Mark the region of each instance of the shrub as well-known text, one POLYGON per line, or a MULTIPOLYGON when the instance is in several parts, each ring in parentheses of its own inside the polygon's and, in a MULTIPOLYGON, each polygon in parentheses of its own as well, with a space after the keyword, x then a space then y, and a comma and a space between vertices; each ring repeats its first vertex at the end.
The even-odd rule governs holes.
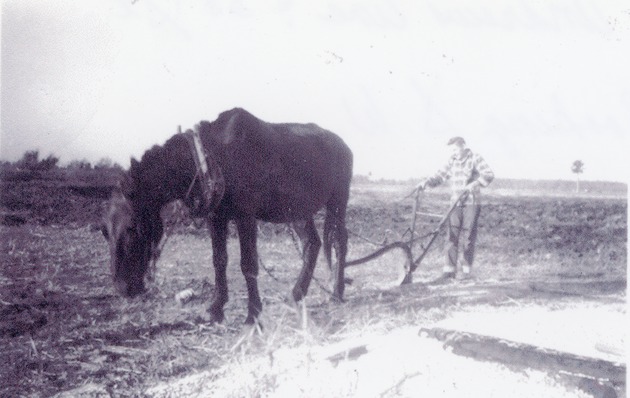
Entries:
MULTIPOLYGON (((40 160, 39 157, 39 151, 35 150, 31 150, 25 152, 20 160, 16 161, 13 165, 18 169, 22 170, 35 171, 47 171, 52 170, 56 168, 59 161, 59 158, 51 154, 44 159, 40 160)), ((7 169, 9 164, 8 162, 3 162, 3 170, 7 169)))
POLYGON ((21 159, 16 162, 16 166, 21 169, 32 170, 36 169, 36 167, 39 161, 39 152, 36 150, 32 150, 30 151, 26 151, 23 155, 21 159))
POLYGON ((48 157, 38 162, 37 166, 36 167, 37 170, 46 171, 52 170, 56 168, 59 161, 59 158, 54 156, 55 155, 50 154, 48 157))
POLYGON ((70 170, 91 170, 92 168, 91 163, 85 159, 81 159, 83 160, 74 160, 69 163, 66 168, 70 170))

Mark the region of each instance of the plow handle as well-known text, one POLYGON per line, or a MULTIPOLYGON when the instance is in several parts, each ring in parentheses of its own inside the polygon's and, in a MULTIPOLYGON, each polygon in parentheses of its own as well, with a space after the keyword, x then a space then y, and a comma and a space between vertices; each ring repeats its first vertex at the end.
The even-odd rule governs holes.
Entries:
MULTIPOLYGON (((451 206, 446 214, 440 221, 436 229, 432 232, 432 236, 427 245, 422 252, 418 258, 412 261, 410 268, 410 272, 415 271, 420 263, 424 258, 428 252, 429 249, 433 243, 436 239, 439 233, 450 217, 455 208, 468 197, 470 191, 464 191, 458 198, 451 206)), ((414 216, 414 227, 415 225, 415 214, 414 216)))

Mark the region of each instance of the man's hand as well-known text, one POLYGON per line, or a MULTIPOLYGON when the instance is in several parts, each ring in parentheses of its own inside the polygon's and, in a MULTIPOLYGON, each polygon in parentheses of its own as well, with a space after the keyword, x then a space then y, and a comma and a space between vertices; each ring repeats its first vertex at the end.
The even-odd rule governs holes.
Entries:
POLYGON ((426 188, 427 184, 427 180, 421 180, 419 184, 418 183, 414 189, 414 191, 421 190, 419 191, 424 191, 426 188))
POLYGON ((481 183, 478 181, 474 181, 470 183, 464 188, 469 192, 471 192, 475 189, 479 187, 481 187, 481 183))

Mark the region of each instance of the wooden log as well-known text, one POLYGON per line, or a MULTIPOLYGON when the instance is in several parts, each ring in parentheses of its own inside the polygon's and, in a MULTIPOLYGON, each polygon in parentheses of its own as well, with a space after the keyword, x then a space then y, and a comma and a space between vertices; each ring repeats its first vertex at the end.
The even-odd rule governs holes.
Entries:
POLYGON ((605 383, 609 382, 616 386, 625 386, 626 374, 626 365, 605 360, 581 356, 573 354, 478 334, 439 328, 423 328, 419 331, 419 335, 434 338, 443 342, 445 347, 450 348, 455 354, 482 360, 498 362, 511 366, 528 367, 563 376, 572 376, 580 381, 589 380, 605 383))
POLYGON ((367 345, 363 344, 358 346, 349 348, 345 350, 329 356, 326 359, 330 361, 334 365, 332 366, 336 366, 343 360, 355 360, 361 356, 368 353, 367 345))

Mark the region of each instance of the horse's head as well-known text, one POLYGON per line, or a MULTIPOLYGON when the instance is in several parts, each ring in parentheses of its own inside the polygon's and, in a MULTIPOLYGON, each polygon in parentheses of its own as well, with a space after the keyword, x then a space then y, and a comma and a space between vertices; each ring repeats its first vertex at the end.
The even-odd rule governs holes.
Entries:
MULTIPOLYGON (((105 215, 102 231, 109 244, 110 254, 110 266, 116 289, 123 295, 129 297, 137 296, 145 291, 145 279, 150 263, 156 255, 155 249, 157 245, 154 228, 135 210, 130 200, 119 189, 115 189, 110 200, 109 207, 105 215)), ((161 235, 161 225, 160 223, 158 242, 161 235)))

